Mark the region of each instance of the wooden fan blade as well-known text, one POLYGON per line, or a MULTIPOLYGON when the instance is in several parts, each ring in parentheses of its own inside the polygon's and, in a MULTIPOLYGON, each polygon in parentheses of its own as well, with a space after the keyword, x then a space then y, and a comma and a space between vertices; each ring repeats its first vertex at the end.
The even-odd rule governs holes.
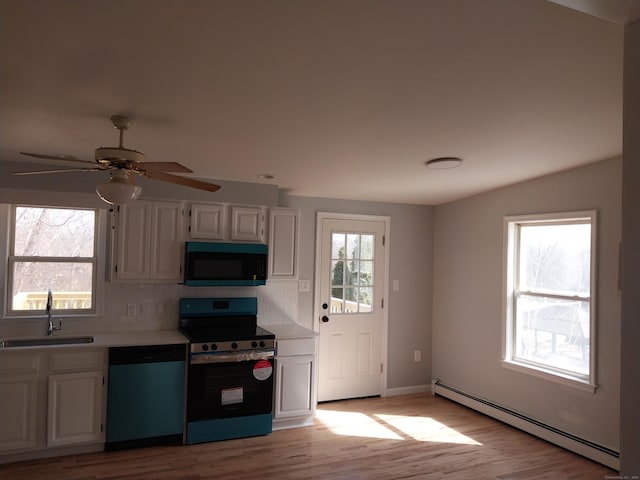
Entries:
POLYGON ((220 186, 193 179, 156 171, 141 171, 140 174, 145 177, 182 185, 207 191, 214 192, 220 189, 220 186))
POLYGON ((30 175, 47 174, 58 173, 75 172, 98 171, 103 171, 109 168, 99 168, 87 168, 67 169, 47 170, 43 170, 23 172, 16 172, 12 175, 24 176, 22 175, 30 175))
POLYGON ((192 170, 176 162, 146 162, 136 163, 132 164, 133 168, 143 171, 168 172, 177 173, 193 173, 192 170))
POLYGON ((29 156, 36 158, 55 160, 62 161, 66 161, 80 163, 87 163, 95 165, 96 161, 83 160, 75 157, 63 155, 50 155, 33 153, 23 152, 19 152, 24 155, 29 156))

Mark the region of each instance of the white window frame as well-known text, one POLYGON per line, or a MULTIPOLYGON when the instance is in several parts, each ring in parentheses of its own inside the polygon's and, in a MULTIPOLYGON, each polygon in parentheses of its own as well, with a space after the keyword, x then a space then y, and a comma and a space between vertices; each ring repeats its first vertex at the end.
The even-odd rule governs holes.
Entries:
POLYGON ((597 387, 596 378, 596 349, 597 341, 596 316, 597 308, 596 303, 597 281, 597 212, 593 210, 524 215, 508 216, 504 217, 503 310, 503 318, 502 365, 507 368, 594 393, 597 387), (548 367, 534 362, 529 362, 515 357, 515 316, 516 299, 518 254, 519 241, 518 234, 519 226, 526 225, 570 224, 578 221, 588 221, 591 226, 590 292, 588 298, 579 297, 581 301, 589 301, 589 326, 590 330, 589 347, 589 373, 585 376, 548 367))
POLYGON ((101 238, 103 234, 104 212, 98 208, 76 206, 32 205, 19 203, 9 205, 8 218, 8 238, 6 238, 6 277, 2 279, 5 283, 4 308, 4 318, 41 318, 44 313, 40 310, 12 310, 14 263, 37 258, 37 261, 52 263, 59 262, 64 263, 75 262, 92 264, 92 296, 90 309, 59 309, 54 312, 56 317, 64 316, 68 317, 95 316, 100 313, 101 293, 103 283, 101 279, 104 274, 104 270, 99 261, 102 244, 101 238), (16 211, 17 207, 81 210, 89 210, 94 211, 94 245, 92 257, 84 257, 80 260, 74 257, 33 257, 15 256, 15 233, 16 211))

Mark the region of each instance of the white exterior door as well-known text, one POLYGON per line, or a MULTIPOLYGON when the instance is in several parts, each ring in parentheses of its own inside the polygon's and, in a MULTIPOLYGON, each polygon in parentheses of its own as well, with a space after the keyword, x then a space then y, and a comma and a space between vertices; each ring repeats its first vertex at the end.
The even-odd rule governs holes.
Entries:
POLYGON ((386 261, 385 236, 389 220, 385 217, 365 217, 341 218, 342 216, 318 213, 317 256, 317 325, 319 330, 318 385, 318 401, 323 401, 380 395, 382 391, 383 351, 383 334, 385 322, 384 307, 384 294, 386 290, 386 261))

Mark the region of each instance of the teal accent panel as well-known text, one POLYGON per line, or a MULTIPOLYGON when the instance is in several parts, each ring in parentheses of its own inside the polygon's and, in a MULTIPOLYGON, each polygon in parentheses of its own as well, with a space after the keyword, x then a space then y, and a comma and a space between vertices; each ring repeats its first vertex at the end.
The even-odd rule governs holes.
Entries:
POLYGON ((243 253, 266 254, 268 253, 268 246, 264 244, 228 243, 204 242, 185 242, 185 249, 187 253, 192 252, 230 253, 243 253))
POLYGON ((272 414, 266 414, 201 421, 188 423, 187 428, 187 443, 192 444, 262 435, 266 435, 272 432, 272 414))
POLYGON ((184 430, 185 374, 185 362, 181 361, 112 365, 109 369, 106 442, 114 442, 176 434, 181 434, 184 430))

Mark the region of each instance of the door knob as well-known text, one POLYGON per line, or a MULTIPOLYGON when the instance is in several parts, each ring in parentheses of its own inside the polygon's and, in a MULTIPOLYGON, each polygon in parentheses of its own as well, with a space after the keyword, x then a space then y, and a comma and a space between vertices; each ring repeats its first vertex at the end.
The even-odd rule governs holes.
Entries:
POLYGON ((325 310, 328 308, 328 304, 327 303, 323 303, 322 305, 322 309, 326 309, 325 310))
POLYGON ((329 317, 325 315, 323 317, 322 315, 321 321, 325 323, 329 322, 329 317))

